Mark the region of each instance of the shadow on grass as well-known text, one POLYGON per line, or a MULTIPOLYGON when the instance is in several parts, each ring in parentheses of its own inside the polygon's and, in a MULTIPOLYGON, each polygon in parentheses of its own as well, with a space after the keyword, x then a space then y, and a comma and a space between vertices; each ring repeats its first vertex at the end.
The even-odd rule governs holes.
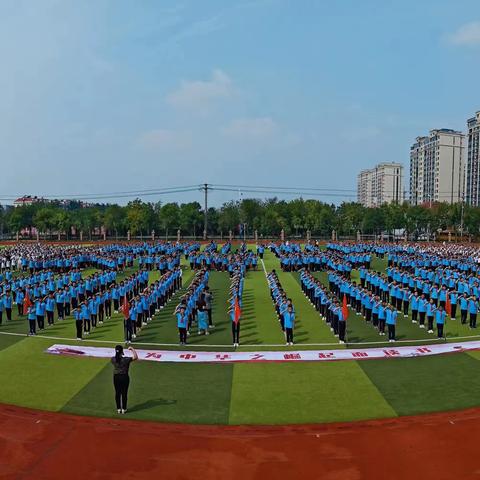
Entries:
POLYGON ((157 399, 152 399, 136 405, 129 409, 129 412, 135 412, 152 408, 163 405, 173 405, 177 403, 177 400, 173 399, 167 399, 159 398, 157 399))

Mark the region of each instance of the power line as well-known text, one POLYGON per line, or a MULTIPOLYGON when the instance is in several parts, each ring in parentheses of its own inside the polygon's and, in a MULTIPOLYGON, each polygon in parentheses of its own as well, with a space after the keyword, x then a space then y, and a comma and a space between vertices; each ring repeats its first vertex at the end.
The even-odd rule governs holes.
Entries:
MULTIPOLYGON (((95 194, 59 195, 49 195, 45 196, 41 195, 31 195, 29 197, 47 200, 73 200, 77 201, 84 200, 90 201, 95 200, 100 200, 122 198, 131 198, 149 196, 174 194, 194 191, 198 191, 201 185, 190 185, 192 186, 174 187, 168 187, 161 189, 137 190, 122 192, 112 192, 99 194, 95 194)), ((15 196, 2 196, 0 199, 4 201, 15 200, 24 196, 25 195, 17 195, 15 196)))
POLYGON ((345 192, 356 192, 356 189, 343 189, 320 187, 278 187, 264 186, 244 185, 222 184, 214 184, 210 185, 214 188, 217 187, 229 187, 237 189, 252 188, 256 189, 273 190, 281 191, 285 190, 318 191, 345 192))
MULTIPOLYGON (((337 193, 319 192, 295 191, 281 191, 261 189, 244 188, 241 192, 252 193, 272 194, 287 195, 305 196, 326 197, 343 197, 341 198, 350 197, 356 197, 356 194, 337 193)), ((238 192, 238 189, 230 188, 226 188, 212 187, 212 191, 233 192, 238 192)))

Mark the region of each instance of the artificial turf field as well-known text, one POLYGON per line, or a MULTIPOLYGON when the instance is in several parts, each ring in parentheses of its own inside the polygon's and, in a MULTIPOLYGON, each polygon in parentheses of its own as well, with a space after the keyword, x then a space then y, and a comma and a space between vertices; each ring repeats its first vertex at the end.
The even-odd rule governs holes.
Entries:
MULTIPOLYGON (((470 407, 480 405, 477 393, 480 387, 480 353, 475 352, 419 358, 358 361, 238 364, 185 364, 138 362, 132 366, 128 418, 158 421, 215 424, 279 424, 345 421, 389 417, 470 407)), ((48 410, 100 416, 115 416, 111 365, 105 359, 64 357, 44 354, 45 349, 55 343, 75 343, 73 319, 58 322, 36 338, 8 334, 25 334, 28 320, 15 317, 12 322, 0 328, 0 402, 48 410)), ((240 340, 242 349, 285 349, 284 340, 271 300, 262 264, 258 263, 260 270, 246 274, 240 340)), ((282 285, 295 304, 297 317, 294 348, 343 348, 302 293, 298 273, 279 272, 279 262, 270 252, 266 252, 264 264, 267 271, 277 269, 282 285)), ((191 335, 188 348, 231 351, 230 321, 227 315, 227 302, 230 283, 227 273, 212 272, 209 284, 214 296, 213 316, 216 327, 210 337, 191 335)), ((174 314, 175 298, 137 337, 136 343, 153 348, 179 348, 174 314)), ((113 345, 124 338, 121 315, 115 315, 92 333, 84 343, 98 346, 113 345)), ((348 324, 348 341, 363 347, 383 341, 362 318, 351 313, 348 324)), ((401 317, 397 328, 399 340, 423 342, 431 341, 433 337, 401 317)), ((472 331, 456 322, 449 321, 446 333, 452 340, 472 336, 472 331)), ((194 276, 189 269, 184 269, 184 288, 194 276)), ((382 259, 376 259, 372 268, 385 269, 382 259)), ((320 279, 325 280, 325 274, 318 273, 320 279)))

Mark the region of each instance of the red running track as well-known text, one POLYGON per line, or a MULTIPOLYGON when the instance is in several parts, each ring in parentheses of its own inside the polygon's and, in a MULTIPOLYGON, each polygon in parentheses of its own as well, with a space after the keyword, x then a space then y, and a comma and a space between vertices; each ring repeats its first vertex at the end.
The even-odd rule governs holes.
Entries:
POLYGON ((352 423, 294 426, 216 426, 168 424, 86 417, 37 411, 0 404, 0 479, 7 479, 151 479, 220 480, 239 479, 319 479, 323 480, 396 479, 480 479, 480 469, 477 441, 480 430, 480 409, 403 418, 352 423))

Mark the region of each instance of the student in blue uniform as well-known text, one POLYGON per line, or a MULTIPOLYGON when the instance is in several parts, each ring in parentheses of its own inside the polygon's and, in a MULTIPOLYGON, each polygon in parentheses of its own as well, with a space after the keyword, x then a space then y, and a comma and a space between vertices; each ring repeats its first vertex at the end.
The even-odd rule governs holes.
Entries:
POLYGON ((29 323, 29 335, 36 335, 36 312, 35 307, 34 305, 30 305, 27 310, 27 316, 29 323))
POLYGON ((85 335, 89 335, 90 334, 91 326, 90 312, 88 306, 86 298, 81 304, 80 308, 81 310, 81 317, 83 321, 84 331, 85 335))
POLYGON ((205 335, 209 335, 208 327, 209 329, 208 320, 208 315, 206 310, 203 304, 201 304, 198 308, 197 318, 198 326, 198 335, 205 334, 205 335))
POLYGON ((478 302, 476 297, 475 295, 471 297, 470 298, 468 302, 468 310, 470 317, 470 328, 476 328, 476 324, 478 309, 478 302))
POLYGON ((451 309, 451 314, 450 316, 452 320, 456 320, 457 303, 458 299, 458 293, 455 291, 449 292, 451 309))
POLYGON ((398 312, 394 308, 394 307, 390 305, 387 309, 386 312, 386 322, 388 330, 388 334, 389 342, 395 342, 396 338, 396 324, 398 312))
POLYGON ((4 297, 3 302, 6 315, 6 319, 11 322, 12 304, 13 301, 11 293, 8 289, 4 297))
POLYGON ((435 313, 435 317, 437 329, 438 338, 442 338, 444 333, 444 328, 446 313, 441 304, 436 311, 435 313))
POLYGON ((423 295, 423 292, 418 302, 419 322, 419 327, 423 329, 425 328, 425 322, 426 310, 428 303, 428 302, 424 293, 423 295))
POLYGON ((180 345, 182 346, 186 345, 187 336, 188 316, 184 305, 181 305, 176 313, 177 323, 177 329, 178 327, 180 345))
POLYGON ((125 331, 125 336, 127 344, 129 344, 133 341, 131 340, 137 336, 134 336, 134 326, 136 322, 137 318, 136 317, 137 313, 134 301, 130 302, 128 316, 124 319, 125 331))
POLYGON ((468 298, 466 293, 462 293, 464 294, 460 297, 461 324, 466 324, 467 315, 468 311, 468 302, 469 304, 468 298))
POLYGON ((76 336, 77 340, 82 340, 83 321, 80 307, 77 307, 72 310, 73 315, 75 320, 76 330, 76 336))
POLYGON ((44 328, 44 322, 46 305, 43 299, 38 299, 35 303, 35 311, 39 330, 43 330, 44 328))
POLYGON ((55 299, 52 292, 45 298, 46 312, 48 325, 53 325, 54 323, 54 319, 55 299))
POLYGON ((412 323, 417 323, 418 315, 418 311, 419 301, 418 292, 415 291, 413 295, 411 297, 411 307, 412 323))
POLYGON ((387 303, 384 301, 379 305, 378 310, 378 329, 380 337, 385 335, 386 310, 387 308, 387 303))
POLYGON ((295 324, 295 315, 291 304, 288 304, 287 310, 284 314, 284 322, 286 342, 286 345, 293 345, 293 335, 295 324))
POLYGON ((337 303, 336 314, 338 317, 338 331, 339 343, 345 343, 346 337, 345 338, 346 332, 346 323, 347 319, 345 318, 343 314, 343 310, 339 303, 338 305, 337 303))
POLYGON ((58 316, 58 320, 63 320, 64 318, 64 307, 65 297, 63 291, 64 290, 58 290, 55 299, 56 297, 56 303, 58 316))
POLYGON ((436 306, 434 298, 430 298, 430 300, 427 304, 426 307, 426 311, 428 327, 428 333, 433 333, 433 327, 434 315, 436 310, 436 306))
POLYGON ((25 296, 23 290, 19 290, 16 292, 16 296, 15 300, 17 305, 18 313, 19 316, 23 316, 24 312, 23 311, 23 304, 25 296))

